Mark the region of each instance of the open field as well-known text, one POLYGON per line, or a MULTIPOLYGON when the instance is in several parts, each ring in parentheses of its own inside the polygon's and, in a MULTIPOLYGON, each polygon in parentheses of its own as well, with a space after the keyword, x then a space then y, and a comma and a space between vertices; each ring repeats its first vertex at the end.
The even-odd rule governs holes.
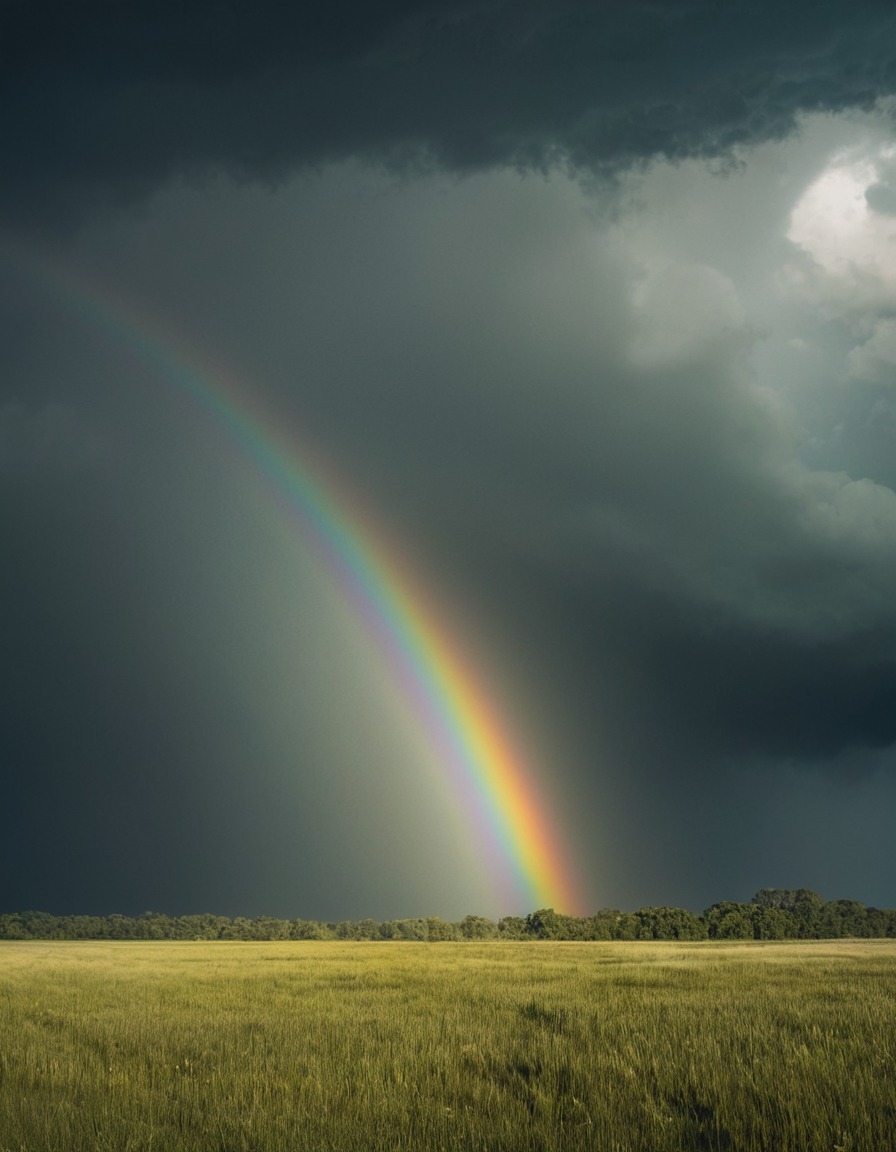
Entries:
POLYGON ((0 1151, 135 1152, 323 1152, 327 1150, 606 1150, 741 1149, 839 1152, 896 1149, 896 941, 780 944, 552 943, 418 944, 248 943, 0 943, 0 1151))

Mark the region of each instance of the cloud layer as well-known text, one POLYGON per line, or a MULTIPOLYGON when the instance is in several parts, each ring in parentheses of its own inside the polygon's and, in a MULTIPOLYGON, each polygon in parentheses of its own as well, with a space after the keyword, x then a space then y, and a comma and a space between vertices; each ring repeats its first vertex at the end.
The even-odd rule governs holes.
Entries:
MULTIPOLYGON (((707 903, 769 884, 845 883, 827 895, 885 901, 896 888, 883 820, 896 792, 896 459, 893 96, 896 14, 885 4, 432 3, 302 6, 5 4, 0 123, 7 149, 1 213, 12 229, 43 228, 54 259, 172 334, 208 351, 288 428, 300 429, 394 529, 433 596, 480 656, 484 677, 521 731, 599 903, 707 903)), ((10 563, 0 569, 6 781, 18 816, 0 873, 29 878, 11 905, 88 910, 79 890, 112 907, 339 916, 512 911, 471 905, 449 801, 426 773, 426 743, 316 568, 301 534, 215 428, 123 334, 46 294, 14 261, 0 265, 0 507, 10 563)))
POLYGON ((558 162, 588 171, 611 171, 654 157, 727 156, 735 146, 782 137, 793 130, 800 113, 870 106, 896 91, 896 16, 888 3, 839 1, 828 4, 753 2, 721 6, 708 0, 674 0, 668 3, 489 0, 330 4, 325 10, 280 3, 247 6, 233 3, 85 5, 20 0, 4 5, 0 41, 0 122, 6 169, 1 207, 15 218, 56 219, 132 199, 177 173, 200 177, 214 170, 275 181, 297 167, 359 156, 411 167, 433 163, 461 170, 502 166, 540 167, 558 162))

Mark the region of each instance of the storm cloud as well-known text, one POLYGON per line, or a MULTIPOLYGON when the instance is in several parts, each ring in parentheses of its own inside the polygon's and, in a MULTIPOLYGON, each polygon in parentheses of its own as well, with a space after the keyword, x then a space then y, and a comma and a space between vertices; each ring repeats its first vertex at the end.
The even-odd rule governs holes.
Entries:
POLYGON ((735 146, 781 138, 794 130, 800 113, 869 108, 896 90, 896 16, 887 3, 741 3, 723 6, 702 0, 673 0, 667 3, 426 2, 308 5, 231 3, 80 5, 19 0, 5 5, 0 20, 0 128, 6 165, 1 207, 15 218, 63 219, 133 200, 179 172, 195 180, 216 171, 273 182, 298 168, 358 156, 413 170, 435 165, 461 171, 508 166, 541 169, 558 164, 604 174, 653 158, 728 157, 735 146))
POLYGON ((593 905, 705 904, 777 884, 892 905, 896 886, 886 821, 896 795, 896 298, 892 95, 896 86, 896 15, 889 4, 433 3, 359 5, 4 4, 0 21, 0 124, 6 165, 0 195, 0 506, 7 560, 1 571, 4 789, 17 819, 3 849, 4 906, 67 911, 184 911, 336 917, 515 912, 482 895, 476 861, 463 858, 464 824, 398 694, 316 566, 303 535, 206 413, 192 408, 131 334, 30 273, 45 258, 67 285, 96 285, 171 348, 205 349, 284 430, 298 430, 390 528, 425 586, 470 647, 530 754, 593 905))

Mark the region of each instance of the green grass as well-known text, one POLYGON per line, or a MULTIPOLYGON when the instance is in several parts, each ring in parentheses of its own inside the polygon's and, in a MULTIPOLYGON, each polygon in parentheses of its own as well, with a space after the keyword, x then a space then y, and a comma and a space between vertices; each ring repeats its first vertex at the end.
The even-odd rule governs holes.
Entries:
POLYGON ((377 1149, 602 1152, 723 1149, 789 1152, 896 1149, 896 942, 774 944, 524 943, 447 944, 217 943, 0 943, 0 1152, 158 1150, 162 1152, 372 1152, 377 1149))

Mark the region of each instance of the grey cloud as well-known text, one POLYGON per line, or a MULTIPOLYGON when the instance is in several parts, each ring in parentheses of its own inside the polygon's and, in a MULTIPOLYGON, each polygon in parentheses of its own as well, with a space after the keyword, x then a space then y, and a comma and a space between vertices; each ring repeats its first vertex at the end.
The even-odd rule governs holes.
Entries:
POLYGON ((133 199, 178 172, 194 176, 218 169, 271 181, 293 169, 355 155, 396 164, 434 163, 461 170, 501 165, 542 166, 561 161, 585 170, 612 170, 659 154, 671 158, 714 155, 792 131, 800 112, 869 106, 896 90, 896 12, 885 3, 743 3, 722 6, 707 0, 679 0, 663 4, 486 0, 332 4, 324 10, 287 4, 79 5, 18 2, 2 8, 0 118, 6 174, 2 207, 13 219, 76 219, 84 211, 133 199))
MULTIPOLYGON (((759 341, 733 283, 707 264, 671 263, 649 279, 608 239, 554 199, 550 240, 511 225, 527 201, 550 196, 549 186, 515 193, 502 188, 503 237, 496 212, 490 243, 468 267, 458 255, 450 275, 434 255, 427 293, 391 301, 408 333, 380 329, 356 360, 364 369, 341 383, 358 398, 358 442, 376 426, 378 439, 392 438, 397 484, 388 503, 401 506, 400 476, 419 473, 404 447, 404 425, 390 429, 397 411, 410 421, 417 453, 444 466, 417 489, 427 515, 468 496, 462 533, 480 521, 478 561, 469 538, 457 549, 467 567, 492 554, 504 600, 526 570, 536 598, 542 580, 546 598, 540 609, 582 654, 583 676, 603 696, 607 680, 632 667, 631 707, 664 717, 663 730, 681 740, 702 739, 724 753, 790 756, 807 762, 855 746, 888 744, 896 735, 893 658, 896 629, 891 590, 896 572, 896 497, 888 487, 835 471, 813 472, 799 462, 800 420, 779 392, 758 387, 751 359, 759 341), (382 391, 365 396, 369 364, 383 364, 393 395, 384 407, 382 391), (491 324, 483 331, 476 311, 487 298, 491 324)), ((484 218, 487 192, 467 187, 468 209, 427 239, 412 230, 402 240, 425 263, 432 248, 453 251, 467 220, 484 218)))
POLYGON ((862 771, 861 763, 841 755, 851 750, 888 747, 896 741, 896 663, 881 652, 893 644, 893 622, 889 622, 889 640, 859 632, 836 642, 796 637, 784 630, 762 629, 733 611, 723 614, 661 587, 634 568, 597 583, 608 604, 602 612, 595 597, 572 594, 570 608, 577 606, 581 668, 590 670, 589 685, 598 711, 606 678, 613 677, 614 694, 622 703, 614 714, 601 714, 601 727, 627 731, 626 744, 649 717, 648 735, 639 736, 646 745, 661 745, 680 775, 697 772, 701 766, 755 756, 786 760, 833 773, 862 771), (595 651, 604 653, 600 675, 595 675, 595 651))
MULTIPOLYGON (((638 436, 624 438, 614 492, 591 490, 591 506, 554 554, 554 562, 576 571, 581 620, 592 619, 592 648, 607 653, 606 675, 630 662, 637 671, 629 696, 653 717, 663 716, 660 729, 725 754, 789 756, 807 762, 856 746, 883 746, 896 739, 896 683, 893 658, 896 629, 891 590, 896 571, 896 497, 889 488, 840 474, 812 472, 797 463, 782 427, 732 374, 730 353, 690 364, 687 377, 663 379, 678 395, 636 424, 638 436), (683 406, 680 423, 669 418, 673 406, 683 406)), ((654 376, 629 382, 633 412, 659 381, 654 376)))
POLYGON ((868 204, 874 211, 887 215, 896 215, 896 187, 888 183, 878 182, 866 188, 865 197, 868 204))
MULTIPOLYGON (((664 713, 667 732, 700 732, 716 749, 811 758, 851 746, 887 742, 896 620, 890 593, 896 569, 896 497, 888 488, 832 470, 814 473, 798 461, 800 419, 777 390, 758 387, 752 360, 760 339, 734 281, 708 263, 669 257, 647 272, 621 236, 589 219, 577 185, 561 179, 520 181, 509 173, 464 181, 446 200, 440 180, 403 184, 373 179, 358 193, 359 171, 348 168, 296 186, 265 209, 264 194, 246 188, 217 221, 193 191, 173 192, 155 207, 175 234, 193 237, 195 266, 208 272, 214 234, 237 235, 232 218, 266 219, 277 242, 255 232, 256 258, 227 253, 243 270, 238 302, 264 301, 263 310, 233 315, 227 275, 196 304, 174 298, 161 305, 202 316, 205 338, 222 352, 263 362, 284 410, 305 419, 416 537, 415 544, 447 579, 485 588, 497 612, 543 617, 605 680, 632 666, 632 706, 664 713), (263 287, 275 266, 277 291, 263 287)), ((129 226, 125 250, 106 238, 109 267, 124 261, 162 296, 168 283, 154 271, 160 239, 151 220, 129 226)), ((198 286, 185 281, 182 291, 198 300, 198 286)))
MULTIPOLYGON (((288 430, 298 427, 391 525, 438 603, 456 604, 499 688, 535 701, 527 717, 549 753, 539 761, 569 802, 606 903, 695 902, 784 882, 805 862, 807 794, 829 788, 866 787, 868 808, 890 806, 896 709, 895 504, 862 449, 848 468, 832 446, 820 472, 803 465, 802 411, 789 388, 796 338, 815 336, 789 309, 770 353, 761 327, 783 299, 771 286, 792 205, 855 126, 809 126, 785 147, 771 145, 724 179, 708 178, 704 164, 665 165, 627 183, 606 217, 573 179, 501 173, 405 180, 346 163, 267 191, 255 184, 172 182, 137 212, 84 226, 67 250, 86 275, 215 355, 288 430), (770 819, 802 828, 799 854, 782 839, 772 868, 761 836, 770 819)), ((279 522, 201 412, 187 415, 162 378, 132 355, 118 358, 91 332, 63 333, 56 314, 11 319, 8 335, 27 332, 30 355, 0 340, 7 394, 33 397, 7 426, 38 429, 45 405, 64 393, 73 411, 101 410, 129 446, 95 473, 48 477, 38 468, 0 490, 6 540, 15 563, 2 568, 7 755, 19 821, 6 848, 9 877, 52 840, 69 857, 80 849, 96 900, 125 908, 145 890, 159 906, 309 913, 308 892, 333 893, 350 915, 376 911, 382 878, 420 869, 384 852, 399 803, 378 817, 384 781, 409 804, 393 768, 403 751, 366 738, 385 728, 381 708, 347 702, 352 680, 336 657, 341 635, 295 559, 303 543, 279 522), (110 882, 102 854, 129 854, 110 882), (341 853, 360 862, 361 876, 338 873, 341 853), (339 792, 361 828, 347 832, 339 792), (161 811, 170 786, 178 813, 161 811)), ((817 409, 819 361, 842 393, 853 339, 831 325, 820 355, 802 354, 817 409)), ((849 894, 872 899, 884 868, 848 869, 865 832, 836 841, 849 894)), ((350 51, 324 31, 313 56, 333 68, 379 44, 373 31, 350 51)), ((60 889, 47 868, 34 892, 82 906, 76 885, 60 889)), ((547 34, 553 19, 515 29, 518 51, 547 34)), ((880 326, 868 350, 885 369, 891 336, 880 326)), ((231 66, 223 56, 201 82, 222 85, 231 66)), ((13 281, 8 299, 41 310, 13 281)), ((344 660, 363 679, 352 634, 344 660)), ((625 19, 650 19, 650 10, 627 6, 625 19)), ((340 907, 318 895, 321 916, 340 907)))

